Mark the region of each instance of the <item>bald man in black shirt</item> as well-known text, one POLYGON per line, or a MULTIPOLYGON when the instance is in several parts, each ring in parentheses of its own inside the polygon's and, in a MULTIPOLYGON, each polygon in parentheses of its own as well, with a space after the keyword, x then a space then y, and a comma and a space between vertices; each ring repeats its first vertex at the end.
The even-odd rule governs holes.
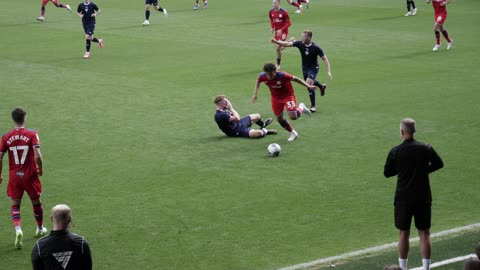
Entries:
POLYGON ((51 220, 52 220, 54 227, 50 234, 38 240, 32 250, 32 265, 34 270, 52 269, 75 270, 92 270, 92 260, 89 245, 84 237, 70 232, 68 229, 71 223, 71 210, 66 204, 59 204, 52 208, 51 220))
POLYGON ((398 175, 394 204, 395 206, 395 225, 399 230, 399 242, 398 246, 399 256, 399 264, 402 269, 407 269, 407 265, 409 246, 409 240, 411 220, 414 217, 420 240, 420 247, 422 258, 422 262, 424 269, 429 270, 431 254, 431 247, 430 234, 429 230, 431 226, 431 207, 432 199, 429 181, 429 174, 443 167, 443 162, 432 146, 415 140, 414 135, 416 128, 415 120, 408 118, 404 118, 399 125, 403 143, 392 148, 388 155, 384 169, 384 174, 387 178, 393 176, 398 175))

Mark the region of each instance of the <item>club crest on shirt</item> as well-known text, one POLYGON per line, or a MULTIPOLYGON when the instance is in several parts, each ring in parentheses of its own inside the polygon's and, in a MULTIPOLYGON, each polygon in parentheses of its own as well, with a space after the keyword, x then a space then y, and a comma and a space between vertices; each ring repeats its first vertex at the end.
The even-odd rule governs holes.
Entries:
POLYGON ((305 52, 305 55, 309 55, 309 51, 307 49, 305 52))
POLYGON ((85 8, 85 12, 88 12, 88 8, 85 8))
POLYGON ((277 81, 277 83, 276 81, 277 85, 281 85, 281 81, 277 81))
POLYGON ((281 14, 279 14, 279 18, 282 18, 284 16, 281 14))

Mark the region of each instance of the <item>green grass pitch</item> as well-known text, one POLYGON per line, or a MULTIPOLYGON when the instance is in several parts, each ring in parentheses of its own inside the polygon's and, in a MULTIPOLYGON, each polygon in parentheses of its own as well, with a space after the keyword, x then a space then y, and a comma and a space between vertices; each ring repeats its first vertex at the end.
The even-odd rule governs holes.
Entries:
MULTIPOLYGON (((38 22, 40 0, 23 2, 0 1, 0 132, 12 129, 9 113, 16 105, 28 110, 27 126, 39 131, 45 163, 45 174, 42 178, 46 225, 51 229, 48 211, 56 203, 68 203, 73 209, 74 231, 86 236, 91 245, 95 269, 273 269, 396 241, 397 233, 393 225, 393 196, 396 180, 383 178, 383 165, 389 149, 400 142, 398 124, 403 117, 414 117, 418 123, 418 139, 432 144, 445 161, 445 168, 431 175, 433 195, 433 232, 478 222, 478 186, 480 155, 480 91, 479 45, 480 2, 476 0, 458 0, 450 5, 446 26, 454 42, 453 50, 446 51, 444 39, 442 49, 434 54, 433 8, 418 0, 418 16, 405 18, 405 1, 364 0, 311 0, 310 8, 302 15, 293 14, 294 8, 281 1, 292 17, 291 35, 299 39, 302 29, 312 29, 316 41, 324 49, 331 62, 334 79, 330 81, 326 96, 318 99, 318 112, 309 119, 305 116, 291 123, 300 134, 296 142, 287 142, 288 134, 275 121, 272 125, 280 134, 257 140, 225 138, 213 122, 214 106, 211 99, 217 94, 226 94, 241 115, 256 112, 272 118, 268 88, 262 85, 257 103, 249 104, 255 80, 264 62, 276 59, 267 15, 272 3, 266 0, 211 0, 208 10, 193 11, 193 1, 159 0, 171 16, 153 12, 148 27, 142 27, 144 2, 140 0, 96 0, 103 13, 97 19, 96 36, 104 39, 105 45, 101 50, 93 43, 90 60, 82 59, 85 43, 80 18, 48 4, 45 23, 38 22), (283 147, 279 158, 267 158, 266 146, 274 141, 283 147)), ((22 217, 25 249, 13 250, 14 232, 9 216, 9 201, 5 198, 0 208, 0 269, 29 269, 34 226, 30 203, 25 196, 22 207, 22 217)), ((301 77, 299 52, 296 48, 284 49, 282 69, 301 77)), ((295 85, 298 102, 308 102, 307 90, 295 85)), ((326 74, 322 65, 318 78, 325 82, 326 74)), ((64 0, 75 9, 80 1, 64 0)), ((7 183, 4 179, 0 192, 5 195, 7 183)), ((4 159, 3 177, 7 177, 7 163, 4 159)))

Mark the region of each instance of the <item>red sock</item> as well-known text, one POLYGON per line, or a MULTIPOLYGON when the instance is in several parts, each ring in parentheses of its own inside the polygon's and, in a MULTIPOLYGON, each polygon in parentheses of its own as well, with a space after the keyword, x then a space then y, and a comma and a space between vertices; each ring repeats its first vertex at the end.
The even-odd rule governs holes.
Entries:
POLYGON ((40 202, 40 204, 36 205, 33 206, 33 210, 34 216, 38 227, 43 225, 43 206, 40 202))
POLYGON ((436 43, 438 45, 440 45, 440 32, 439 31, 435 31, 436 43))
POLYGON ((292 1, 291 5, 296 6, 298 9, 300 5, 297 3, 292 1))
POLYGON ((21 226, 20 210, 20 206, 18 205, 12 205, 11 208, 11 218, 13 223, 15 227, 17 226, 21 226))
POLYGON ((294 131, 293 130, 293 129, 290 124, 287 120, 283 120, 280 124, 284 129, 290 132, 294 131))
POLYGON ((41 16, 44 17, 45 11, 45 6, 42 6, 41 11, 41 16))
POLYGON ((451 39, 450 39, 447 31, 445 30, 446 31, 442 31, 442 33, 444 37, 447 41, 448 42, 450 43, 451 41, 451 39))

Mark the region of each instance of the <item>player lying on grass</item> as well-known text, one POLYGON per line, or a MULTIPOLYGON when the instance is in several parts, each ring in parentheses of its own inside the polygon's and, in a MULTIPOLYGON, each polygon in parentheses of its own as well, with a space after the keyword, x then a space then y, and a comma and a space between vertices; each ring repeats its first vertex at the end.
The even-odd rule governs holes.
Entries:
POLYGON ((259 113, 251 114, 241 118, 237 111, 233 107, 230 101, 223 95, 216 95, 214 101, 216 108, 215 120, 218 126, 227 136, 234 137, 257 138, 261 138, 269 134, 277 134, 276 130, 265 129, 273 121, 271 117, 263 121, 259 113), (256 124, 262 129, 251 129, 252 123, 256 124))

